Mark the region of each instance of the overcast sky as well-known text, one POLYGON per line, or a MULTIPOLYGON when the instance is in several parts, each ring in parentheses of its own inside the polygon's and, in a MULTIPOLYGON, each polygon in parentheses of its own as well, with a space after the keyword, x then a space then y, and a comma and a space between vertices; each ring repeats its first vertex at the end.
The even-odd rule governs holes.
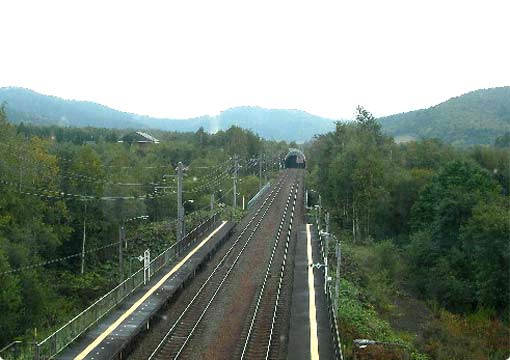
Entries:
POLYGON ((2 0, 0 26, 0 86, 19 86, 66 98, 95 101, 120 110, 159 117, 189 117, 207 114, 214 115, 227 108, 244 105, 299 109, 330 118, 352 118, 356 104, 360 104, 378 116, 432 106, 449 98, 475 89, 510 85, 510 1, 388 0, 287 1, 193 0, 167 1, 98 1, 2 0))

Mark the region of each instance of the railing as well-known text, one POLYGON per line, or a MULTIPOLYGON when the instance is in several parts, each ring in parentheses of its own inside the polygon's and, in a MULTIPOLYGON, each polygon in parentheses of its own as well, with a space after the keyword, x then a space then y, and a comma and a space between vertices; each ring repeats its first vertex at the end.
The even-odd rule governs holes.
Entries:
POLYGON ((0 359, 14 359, 19 358, 20 354, 20 345, 22 345, 22 341, 16 340, 17 341, 13 341, 1 349, 0 350, 0 359))
MULTIPOLYGON (((87 308, 45 339, 33 346, 33 358, 37 360, 46 359, 51 359, 70 344, 112 310, 128 296, 141 286, 144 282, 143 267, 128 278, 100 298, 87 308)), ((180 241, 174 244, 153 259, 150 264, 150 274, 154 275, 185 251, 191 245, 197 241, 216 221, 218 216, 215 214, 203 222, 192 230, 180 241)))
POLYGON ((249 200, 247 205, 247 209, 250 209, 257 201, 259 199, 265 194, 270 187, 270 182, 267 182, 259 191, 259 192, 252 197, 253 198, 249 200))
POLYGON ((141 268, 131 276, 104 295, 82 312, 41 342, 36 344, 34 357, 36 360, 52 358, 76 339, 80 335, 87 330, 113 309, 143 283, 143 270, 141 268))
POLYGON ((150 270, 151 276, 155 274, 163 267, 167 265, 169 261, 180 255, 185 250, 194 243, 217 221, 218 215, 216 212, 215 214, 197 226, 192 230, 180 241, 174 244, 160 254, 152 260, 151 259, 150 270))
MULTIPOLYGON (((329 281, 325 278, 325 289, 328 312, 328 315, 330 326, 335 354, 335 358, 338 359, 343 360, 343 356, 341 343, 339 330, 338 327, 337 310, 334 304, 335 304, 333 293, 329 281)), ((316 217, 316 227, 320 242, 320 251, 322 259, 324 264, 327 264, 327 255, 325 247, 325 241, 323 237, 323 233, 320 228, 319 219, 320 218, 316 217)))

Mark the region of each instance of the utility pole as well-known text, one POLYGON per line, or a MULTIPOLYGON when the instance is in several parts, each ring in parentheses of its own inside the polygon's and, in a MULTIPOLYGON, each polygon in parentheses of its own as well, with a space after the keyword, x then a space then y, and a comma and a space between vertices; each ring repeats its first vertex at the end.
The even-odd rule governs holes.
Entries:
POLYGON ((331 213, 327 212, 325 214, 325 220, 326 238, 326 243, 325 241, 326 248, 326 263, 328 262, 329 248, 329 242, 331 239, 335 239, 331 233, 330 232, 330 214, 331 213))
POLYGON ((322 205, 321 196, 322 195, 318 194, 318 199, 319 205, 318 210, 318 214, 319 228, 321 228, 322 227, 321 222, 321 215, 322 205))
POLYGON ((148 249, 144 251, 143 259, 144 263, 144 285, 146 285, 148 281, 150 281, 151 274, 150 269, 150 250, 148 249))
POLYGON ((214 193, 212 193, 210 199, 210 210, 213 211, 214 209, 214 200, 215 198, 214 193))
POLYGON ((81 274, 84 274, 85 258, 85 253, 86 233, 86 215, 87 205, 85 202, 85 208, 83 224, 83 234, 82 247, 81 266, 81 274))
POLYGON ((264 184, 268 183, 267 182, 267 158, 265 153, 264 155, 264 184))
POLYGON ((122 223, 119 228, 119 244, 118 248, 119 254, 119 284, 120 282, 121 284, 124 279, 123 256, 123 246, 122 246, 125 239, 124 225, 122 223))
POLYGON ((21 192, 22 190, 22 169, 20 166, 19 173, 19 180, 18 191, 21 192))
POLYGON ((233 209, 236 209, 237 205, 237 182, 238 162, 238 158, 237 154, 235 155, 234 156, 234 167, 233 186, 233 209))
POLYGON ((272 149, 269 154, 269 172, 272 173, 274 169, 273 167, 274 165, 273 163, 274 161, 272 149))
POLYGON ((328 262, 329 246, 329 242, 330 234, 328 233, 324 233, 324 256, 325 274, 325 278, 324 289, 326 294, 327 294, 328 288, 328 262))
POLYGON ((340 276, 341 256, 341 252, 340 241, 336 239, 336 257, 337 257, 335 287, 335 309, 338 309, 339 289, 340 283, 340 276))
POLYGON ((177 242, 183 239, 184 233, 184 210, 182 202, 183 174, 183 163, 179 161, 177 169, 177 225, 176 238, 177 242))
POLYGON ((262 154, 259 154, 259 190, 262 189, 262 154))

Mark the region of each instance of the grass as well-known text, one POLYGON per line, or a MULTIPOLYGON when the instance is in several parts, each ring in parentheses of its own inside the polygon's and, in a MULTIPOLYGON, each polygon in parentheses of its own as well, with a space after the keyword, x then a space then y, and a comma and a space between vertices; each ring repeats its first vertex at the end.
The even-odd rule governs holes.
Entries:
POLYGON ((401 296, 398 285, 398 280, 402 272, 402 266, 400 262, 398 253, 391 242, 384 242, 379 244, 354 246, 350 244, 342 243, 342 262, 339 306, 338 310, 341 336, 345 346, 344 354, 348 358, 393 359, 410 359, 423 360, 429 358, 424 354, 419 352, 415 345, 416 334, 402 330, 392 325, 390 320, 398 314, 399 309, 395 304, 394 299, 401 296), (395 344, 383 346, 370 346, 363 350, 353 347, 353 340, 360 338, 395 344))

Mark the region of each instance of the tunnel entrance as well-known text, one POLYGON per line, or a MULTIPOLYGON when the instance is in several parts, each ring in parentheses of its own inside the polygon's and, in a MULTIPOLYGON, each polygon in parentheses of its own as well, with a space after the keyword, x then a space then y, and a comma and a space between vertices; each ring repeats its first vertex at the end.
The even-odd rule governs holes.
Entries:
POLYGON ((286 157, 285 158, 285 168, 300 168, 304 169, 306 166, 306 160, 305 156, 301 150, 297 149, 290 149, 290 150, 286 157))

